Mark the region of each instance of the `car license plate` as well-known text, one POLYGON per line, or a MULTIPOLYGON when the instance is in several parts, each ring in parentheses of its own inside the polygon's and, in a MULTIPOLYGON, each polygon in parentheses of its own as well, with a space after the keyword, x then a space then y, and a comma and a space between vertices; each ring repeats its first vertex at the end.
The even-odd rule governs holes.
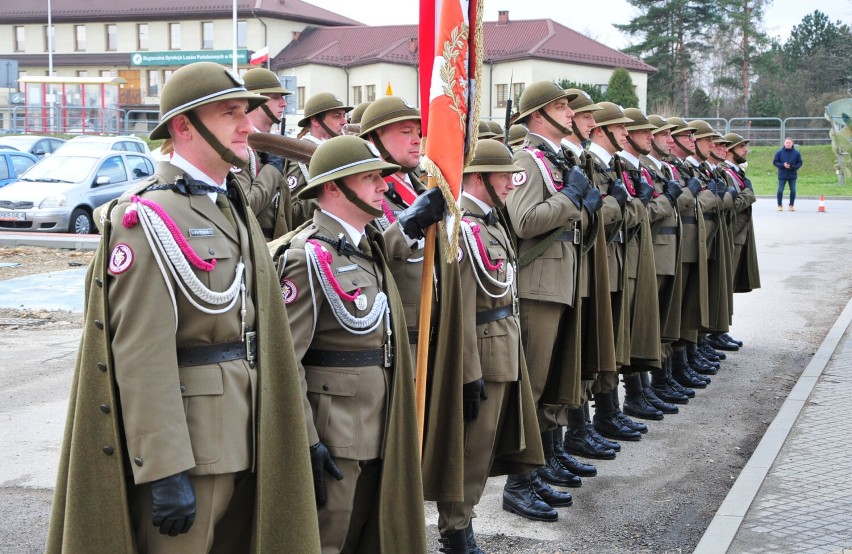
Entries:
POLYGON ((26 212, 10 211, 0 211, 0 221, 26 221, 26 212))

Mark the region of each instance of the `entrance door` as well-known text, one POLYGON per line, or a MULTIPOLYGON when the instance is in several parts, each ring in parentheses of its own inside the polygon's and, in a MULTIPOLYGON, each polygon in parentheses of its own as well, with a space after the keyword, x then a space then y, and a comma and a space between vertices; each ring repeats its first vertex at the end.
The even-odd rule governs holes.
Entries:
POLYGON ((121 86, 119 98, 120 106, 135 105, 141 104, 141 72, 138 70, 119 70, 119 76, 128 82, 121 86))

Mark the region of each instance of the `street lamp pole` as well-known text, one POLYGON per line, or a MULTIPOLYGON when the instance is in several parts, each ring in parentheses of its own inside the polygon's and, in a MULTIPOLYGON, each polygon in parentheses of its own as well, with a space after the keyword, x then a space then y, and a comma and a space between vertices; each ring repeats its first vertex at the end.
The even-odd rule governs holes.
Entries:
POLYGON ((52 19, 51 0, 48 0, 48 64, 49 66, 48 71, 48 75, 51 76, 53 75, 53 36, 52 19))

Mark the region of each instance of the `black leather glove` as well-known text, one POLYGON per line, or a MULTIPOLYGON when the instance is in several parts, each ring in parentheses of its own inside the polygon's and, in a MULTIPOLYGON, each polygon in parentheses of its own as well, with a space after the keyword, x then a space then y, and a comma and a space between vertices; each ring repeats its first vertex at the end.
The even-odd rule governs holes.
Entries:
POLYGON ((262 165, 271 165, 277 168, 281 173, 283 170, 285 159, 280 156, 266 152, 259 152, 259 159, 262 165))
POLYGON ((446 204, 440 189, 432 188, 417 197, 411 206, 400 212, 397 216, 397 220, 407 236, 413 239, 423 238, 425 229, 444 218, 446 211, 446 204))
POLYGON ((695 177, 691 177, 687 182, 687 188, 693 196, 697 198, 702 189, 702 185, 700 181, 695 177))
POLYGON ((707 187, 721 198, 723 198, 726 191, 727 190, 724 184, 720 181, 716 179, 711 179, 710 183, 707 187))
POLYGON ((664 193, 669 199, 672 205, 676 205, 677 200, 683 191, 678 182, 673 180, 665 182, 664 193))
POLYGON ((185 471, 150 483, 152 502, 152 521, 154 526, 160 528, 160 533, 172 536, 188 532, 196 519, 196 497, 190 480, 185 471))
POLYGON ((731 195, 732 199, 736 199, 739 193, 739 191, 736 187, 730 186, 732 187, 728 187, 727 192, 731 195))
POLYGON ((744 178, 744 182, 747 189, 753 190, 753 185, 750 179, 746 178, 744 178))
POLYGON ((325 480, 325 471, 329 473, 339 481, 343 479, 343 475, 326 446, 320 441, 310 447, 310 455, 315 492, 316 503, 318 507, 324 506, 327 500, 325 480))
POLYGON ((609 195, 615 198, 618 203, 619 207, 624 207, 627 201, 629 194, 622 180, 616 179, 614 183, 610 186, 609 191, 609 195))
POLYGON ((469 422, 477 419, 478 417, 481 401, 488 398, 486 392, 484 379, 480 378, 472 382, 463 384, 463 413, 464 421, 469 422))
POLYGON ((592 215, 601 209, 603 201, 600 191, 595 187, 590 187, 583 198, 583 207, 592 215))
POLYGON ((579 210, 582 205, 582 200, 586 192, 590 186, 590 181, 582 171, 575 165, 568 173, 563 188, 559 191, 569 198, 579 210))
POLYGON ((655 191, 654 187, 642 179, 640 182, 637 193, 637 196, 643 204, 647 206, 647 205, 653 197, 655 191))

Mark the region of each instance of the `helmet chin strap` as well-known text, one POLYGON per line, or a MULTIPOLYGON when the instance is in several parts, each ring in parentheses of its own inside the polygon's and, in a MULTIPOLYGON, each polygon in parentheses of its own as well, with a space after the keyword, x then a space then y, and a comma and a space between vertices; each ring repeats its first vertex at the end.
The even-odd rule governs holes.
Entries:
POLYGON ((688 147, 681 142, 677 137, 673 135, 672 137, 675 143, 686 153, 691 155, 696 153, 694 150, 688 147))
POLYGON ((718 156, 715 152, 711 152, 709 157, 715 160, 720 163, 725 161, 725 159, 718 156))
POLYGON ((731 151, 732 156, 735 163, 739 165, 744 163, 748 160, 734 151, 731 151))
POLYGON ((369 137, 372 141, 384 161, 400 166, 402 171, 406 173, 413 171, 416 167, 411 167, 401 163, 394 158, 384 146, 377 131, 373 131, 369 133, 369 137))
POLYGON ((557 122, 541 107, 538 111, 546 121, 550 123, 553 127, 563 134, 566 135, 570 135, 574 132, 569 128, 562 125, 557 122))
POLYGON ((339 133, 333 131, 325 124, 324 120, 328 112, 324 112, 315 116, 318 122, 321 127, 331 138, 339 136, 339 133))
POLYGON ((618 144, 608 126, 603 126, 602 130, 604 134, 608 139, 615 150, 615 152, 621 151, 622 147, 618 144))
POLYGON ((629 134, 627 138, 630 145, 638 152, 643 155, 648 155, 651 151, 652 150, 643 149, 639 147, 635 141, 631 138, 629 134))
POLYGON ((655 152, 662 158, 666 157, 668 154, 658 147, 655 141, 652 141, 652 148, 654 152, 655 152))
POLYGON ((249 163, 240 158, 230 149, 224 146, 202 122, 195 112, 191 110, 184 113, 190 122, 209 145, 218 153, 222 160, 231 165, 242 169, 246 169, 249 163))
POLYGON ((484 186, 495 208, 503 208, 503 202, 499 199, 493 186, 490 181, 490 173, 480 173, 483 181, 484 186))
POLYGON ((265 104, 264 104, 260 106, 261 108, 266 114, 273 123, 274 124, 279 124, 281 123, 281 119, 274 115, 274 114, 269 107, 265 104))
POLYGON ((346 198, 356 206, 369 215, 373 217, 380 217, 385 214, 381 209, 375 208, 369 205, 361 199, 347 186, 345 184, 342 179, 337 179, 333 181, 342 192, 346 198))

